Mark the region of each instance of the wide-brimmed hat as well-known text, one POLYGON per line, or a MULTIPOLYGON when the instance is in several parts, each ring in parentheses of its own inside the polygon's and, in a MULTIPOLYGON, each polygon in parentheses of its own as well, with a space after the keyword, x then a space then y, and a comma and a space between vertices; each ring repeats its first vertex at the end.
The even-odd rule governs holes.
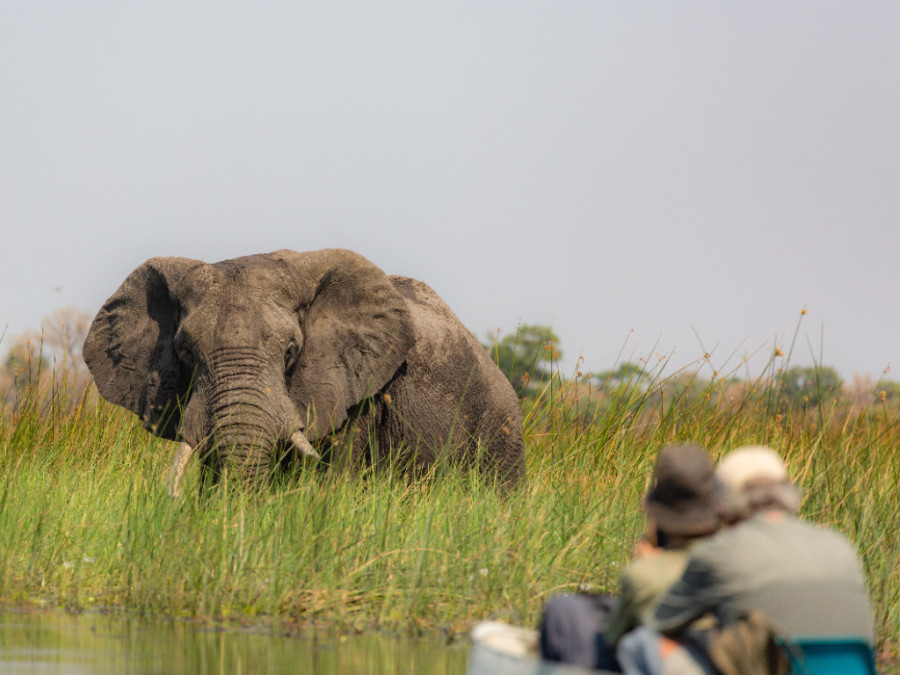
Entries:
POLYGON ((719 525, 715 502, 715 469, 706 451, 696 444, 666 446, 660 451, 657 461, 654 484, 645 498, 645 511, 666 534, 688 536, 708 533, 719 525))

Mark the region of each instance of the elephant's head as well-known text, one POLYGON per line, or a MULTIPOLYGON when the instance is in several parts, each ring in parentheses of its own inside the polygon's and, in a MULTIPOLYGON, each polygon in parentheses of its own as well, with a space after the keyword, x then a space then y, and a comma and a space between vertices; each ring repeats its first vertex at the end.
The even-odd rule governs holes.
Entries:
POLYGON ((213 264, 182 258, 152 258, 136 269, 97 313, 84 346, 84 356, 103 397, 136 413, 149 431, 166 439, 181 440, 188 451, 202 447, 213 465, 234 468, 251 483, 266 474, 273 462, 277 446, 291 444, 314 455, 310 442, 338 429, 348 417, 348 410, 383 387, 400 367, 413 343, 414 335, 406 303, 380 269, 361 256, 341 249, 302 253, 283 250, 270 254, 244 257, 213 264))

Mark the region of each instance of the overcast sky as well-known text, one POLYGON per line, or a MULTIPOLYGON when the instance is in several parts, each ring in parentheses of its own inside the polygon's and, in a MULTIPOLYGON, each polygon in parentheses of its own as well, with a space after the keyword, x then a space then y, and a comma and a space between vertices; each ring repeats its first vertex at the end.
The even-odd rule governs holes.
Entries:
POLYGON ((849 379, 856 372, 900 378, 900 2, 640 2, 493 0, 438 2, 153 2, 1 0, 0 35, 0 332, 7 331, 0 349, 58 307, 74 306, 94 313, 134 267, 153 255, 186 256, 211 261, 278 249, 351 248, 386 270, 429 282, 478 337, 532 323, 552 325, 560 339, 567 373, 582 354, 587 372, 609 369, 619 360, 672 355, 672 368, 711 354, 712 368, 736 367, 747 354, 755 375, 776 346, 787 348, 804 308, 792 364, 821 360, 849 379))

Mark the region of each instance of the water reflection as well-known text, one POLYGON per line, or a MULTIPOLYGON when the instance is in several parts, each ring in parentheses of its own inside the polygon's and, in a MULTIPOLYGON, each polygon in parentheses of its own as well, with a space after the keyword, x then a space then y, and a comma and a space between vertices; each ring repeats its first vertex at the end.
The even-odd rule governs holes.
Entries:
POLYGON ((466 649, 464 644, 448 647, 424 641, 399 640, 377 635, 356 636, 339 639, 317 640, 242 632, 203 631, 182 622, 145 621, 121 616, 0 613, 0 674, 83 675, 174 673, 226 673, 239 675, 253 673, 309 673, 319 675, 338 673, 367 673, 375 675, 399 673, 429 673, 447 675, 465 673, 466 649))

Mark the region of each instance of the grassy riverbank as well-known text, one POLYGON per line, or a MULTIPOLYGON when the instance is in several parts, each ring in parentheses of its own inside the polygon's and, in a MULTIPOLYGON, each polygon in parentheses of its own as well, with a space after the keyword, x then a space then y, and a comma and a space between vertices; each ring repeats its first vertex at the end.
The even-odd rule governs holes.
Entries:
POLYGON ((163 475, 176 447, 144 433, 133 416, 96 398, 90 391, 73 402, 53 387, 34 387, 14 406, 7 401, 0 416, 0 604, 22 606, 109 607, 202 620, 270 623, 282 628, 377 629, 409 633, 463 632, 475 620, 490 616, 533 626, 546 596, 586 585, 598 591, 614 590, 618 571, 642 529, 640 505, 657 449, 666 442, 694 440, 710 448, 715 457, 743 443, 766 443, 781 450, 805 494, 803 515, 841 530, 857 544, 864 558, 884 659, 895 659, 900 631, 900 519, 896 493, 900 478, 900 414, 882 402, 862 408, 838 401, 809 411, 779 409, 765 390, 748 387, 735 397, 713 382, 699 397, 668 397, 622 390, 588 413, 576 385, 548 388, 537 402, 525 402, 529 481, 505 500, 476 477, 440 468, 430 480, 411 483, 384 470, 373 477, 350 477, 312 471, 282 477, 260 495, 220 489, 200 498, 191 472, 184 499, 173 501, 164 494, 163 475))

